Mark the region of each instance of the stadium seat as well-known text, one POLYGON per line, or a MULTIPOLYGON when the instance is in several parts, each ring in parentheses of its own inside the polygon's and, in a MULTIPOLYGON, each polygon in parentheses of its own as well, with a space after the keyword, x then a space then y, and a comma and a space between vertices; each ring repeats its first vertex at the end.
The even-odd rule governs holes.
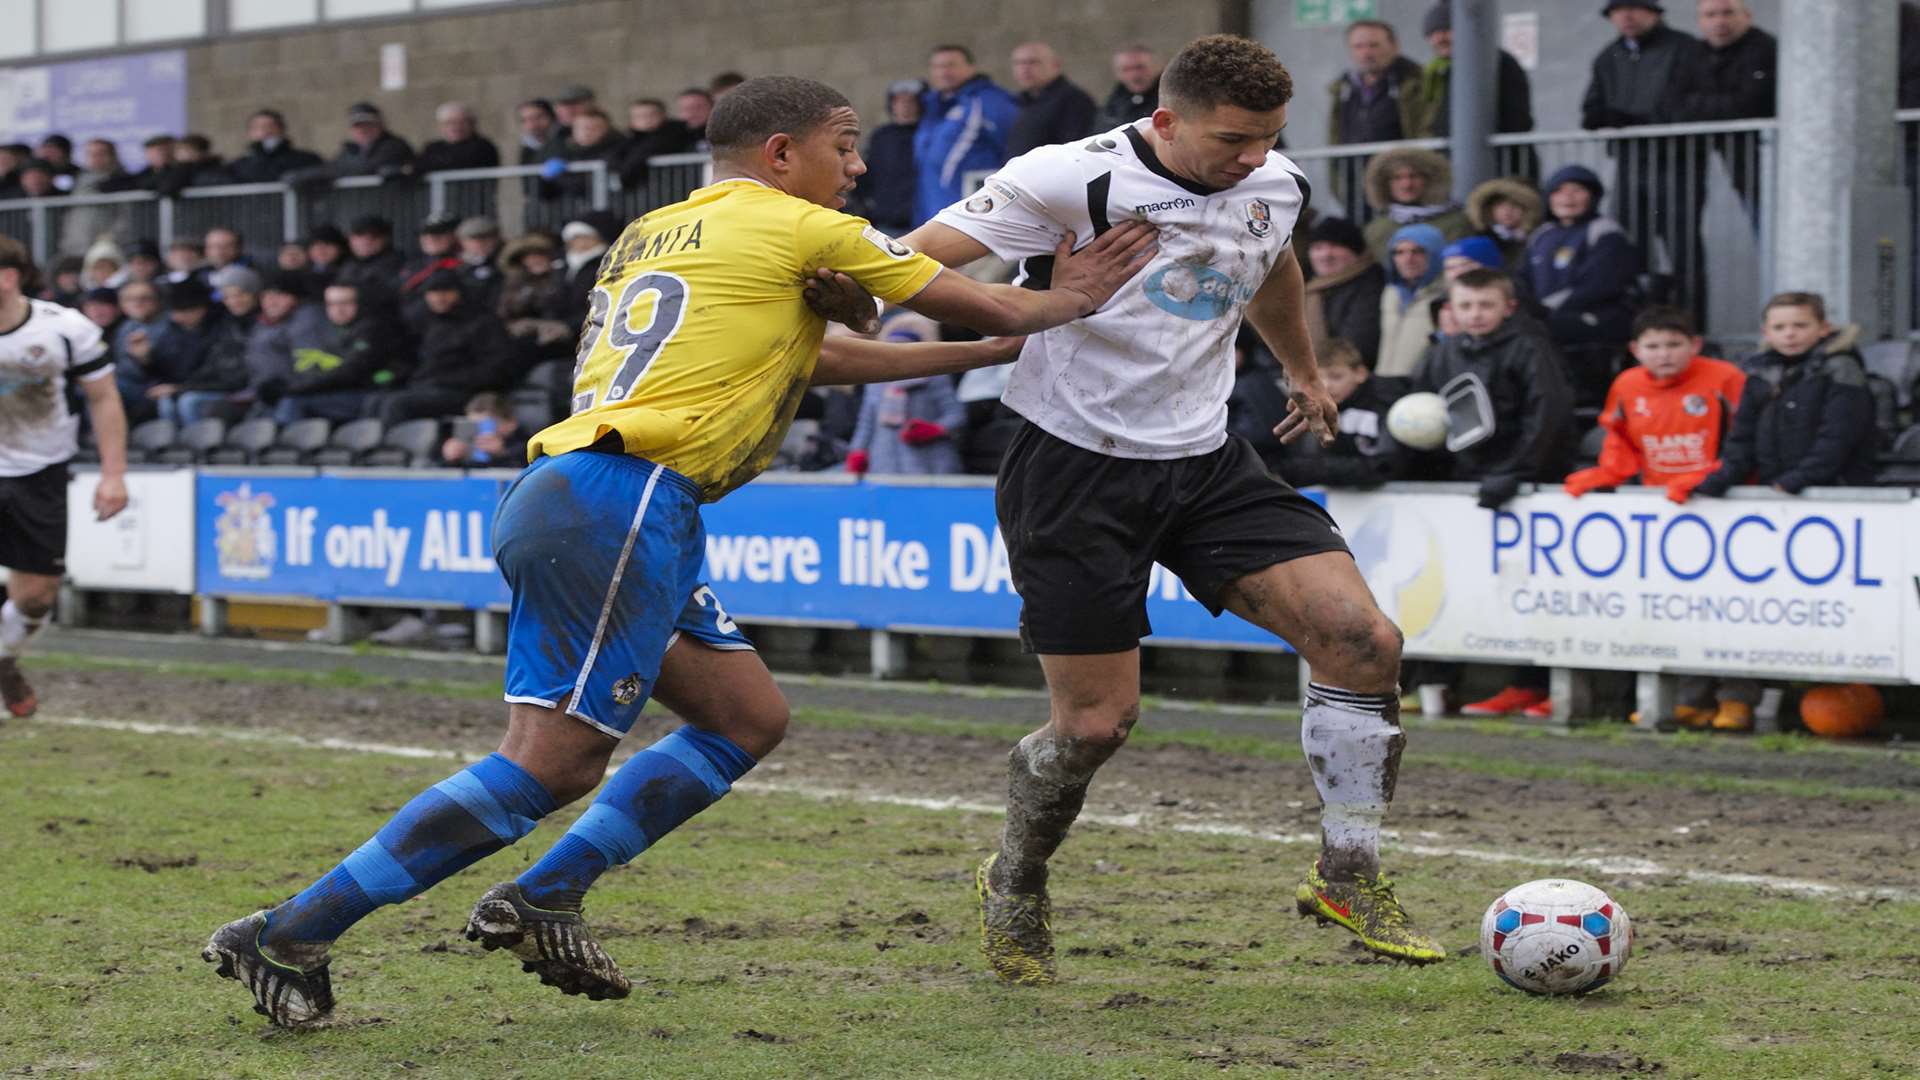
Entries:
POLYGON ((172 445, 154 454, 151 459, 158 463, 177 465, 189 465, 204 461, 207 454, 223 442, 226 432, 226 422, 216 417, 209 417, 194 422, 179 430, 172 445))
POLYGON ((431 418, 419 418, 397 424, 386 431, 379 446, 363 455, 360 463, 369 466, 431 467, 441 443, 441 421, 431 418))
POLYGON ((155 461, 155 456, 169 447, 174 443, 178 431, 176 422, 162 418, 145 421, 134 427, 128 437, 127 457, 130 464, 155 461))
POLYGON ((1890 449, 1880 457, 1880 465, 1876 478, 1879 484, 1895 486, 1920 486, 1920 424, 1916 424, 1903 432, 1894 440, 1890 449))
POLYGON ((1878 376, 1893 385, 1900 408, 1913 407, 1916 381, 1920 381, 1920 359, 1911 342, 1903 340, 1873 342, 1860 347, 1864 364, 1871 376, 1878 376))
POLYGON ((330 421, 323 418, 310 418, 297 421, 280 429, 272 446, 258 453, 257 464, 289 466, 307 463, 311 455, 326 445, 332 426, 330 421))
POLYGON ((333 430, 325 448, 316 451, 311 458, 312 465, 340 467, 358 464, 363 455, 379 446, 384 433, 384 426, 379 419, 366 418, 349 421, 333 430))
POLYGON ((203 460, 208 464, 223 465, 243 465, 255 463, 261 454, 274 444, 279 429, 272 419, 261 418, 246 421, 229 428, 221 445, 207 452, 203 460))

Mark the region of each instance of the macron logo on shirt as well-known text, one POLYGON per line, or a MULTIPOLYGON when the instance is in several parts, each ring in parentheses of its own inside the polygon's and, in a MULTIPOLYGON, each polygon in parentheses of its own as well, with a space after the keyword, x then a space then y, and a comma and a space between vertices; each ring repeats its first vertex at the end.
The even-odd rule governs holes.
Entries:
POLYGON ((1134 207, 1134 212, 1138 214, 1144 214, 1174 210, 1190 209, 1198 205, 1195 199, 1183 197, 1179 197, 1169 200, 1149 203, 1139 204, 1134 207))

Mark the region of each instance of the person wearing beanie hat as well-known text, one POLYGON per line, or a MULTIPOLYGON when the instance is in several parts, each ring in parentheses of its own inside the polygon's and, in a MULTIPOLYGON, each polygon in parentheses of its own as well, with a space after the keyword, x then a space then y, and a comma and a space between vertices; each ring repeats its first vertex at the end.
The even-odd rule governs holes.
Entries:
POLYGON ((523 372, 517 344, 493 311, 474 302, 466 293, 461 272, 444 268, 428 276, 422 285, 418 320, 413 324, 420 340, 417 364, 402 386, 382 396, 373 411, 389 425, 418 417, 458 414, 475 393, 506 390, 523 372))
POLYGON ((226 291, 235 290, 257 296, 261 291, 262 285, 260 275, 251 268, 235 264, 225 267, 213 273, 209 282, 217 298, 223 299, 226 291))
POLYGON ((353 220, 347 230, 349 248, 352 258, 341 265, 334 278, 336 282, 354 285, 359 291, 359 301, 363 308, 398 317, 400 303, 399 284, 406 265, 405 257, 392 246, 392 223, 383 217, 368 215, 353 220))
POLYGON ((1599 203, 1606 190, 1596 173, 1582 165, 1567 165, 1551 175, 1545 186, 1551 220, 1536 231, 1527 247, 1527 278, 1533 296, 1546 311, 1548 330, 1569 361, 1577 404, 1590 407, 1601 405, 1630 332, 1632 316, 1631 292, 1641 268, 1641 255, 1617 220, 1599 214, 1599 203))
POLYGON ((457 230, 459 269, 467 295, 474 304, 490 312, 498 308, 502 279, 495 262, 503 246, 500 231, 494 219, 484 216, 473 216, 464 219, 457 230))
POLYGON ((1378 355, 1381 333, 1381 295, 1387 284, 1386 272, 1368 250, 1360 228, 1347 218, 1330 217, 1317 220, 1308 236, 1307 255, 1313 272, 1305 287, 1306 323, 1317 352, 1332 338, 1344 339, 1356 349, 1369 367, 1378 355))
POLYGON ((1485 236, 1473 235, 1449 243, 1441 252, 1443 276, 1450 282, 1470 270, 1481 268, 1503 270, 1503 261, 1498 246, 1485 236))
POLYGON ((287 384, 303 365, 310 365, 331 348, 335 336, 322 308, 307 293, 309 283, 304 273, 275 269, 261 276, 259 295, 259 317, 249 336, 246 356, 247 388, 252 398, 270 406, 277 403, 287 384))
MULTIPOLYGON (((1450 88, 1452 41, 1451 8, 1449 0, 1436 0, 1423 17, 1422 31, 1434 56, 1422 70, 1418 85, 1415 129, 1408 131, 1408 137, 1447 137, 1450 132, 1450 88)), ((1525 69, 1511 53, 1502 49, 1498 51, 1494 125, 1497 133, 1530 132, 1534 127, 1530 82, 1525 69)), ((1537 156, 1530 147, 1524 150, 1529 163, 1521 169, 1531 175, 1538 171, 1537 156)))

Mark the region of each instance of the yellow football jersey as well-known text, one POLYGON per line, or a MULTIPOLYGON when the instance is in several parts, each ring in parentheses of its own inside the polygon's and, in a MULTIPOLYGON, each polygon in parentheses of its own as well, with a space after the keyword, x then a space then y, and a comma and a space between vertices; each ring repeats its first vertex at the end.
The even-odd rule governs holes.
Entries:
POLYGON ((652 212, 629 225, 603 261, 581 336, 573 385, 572 416, 539 432, 529 443, 529 459, 581 449, 617 432, 627 451, 693 479, 712 502, 765 469, 784 438, 818 360, 826 323, 803 302, 802 287, 820 266, 838 269, 889 303, 912 298, 941 270, 939 263, 853 218, 751 181, 729 179, 694 191, 687 200, 652 212))

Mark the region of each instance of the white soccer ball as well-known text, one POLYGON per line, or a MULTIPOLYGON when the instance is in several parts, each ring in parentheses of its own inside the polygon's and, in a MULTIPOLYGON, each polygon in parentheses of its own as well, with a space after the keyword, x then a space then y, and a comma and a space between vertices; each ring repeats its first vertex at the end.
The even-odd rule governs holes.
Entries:
POLYGON ((1389 408, 1386 419, 1387 429, 1394 439, 1403 445, 1417 450, 1428 451, 1440 448, 1447 438, 1449 422, 1447 405, 1439 394, 1428 392, 1417 392, 1402 397, 1389 408))
POLYGON ((1481 931, 1481 953, 1497 976, 1520 990, 1537 994, 1577 994, 1596 989, 1621 973, 1628 959, 1632 942, 1631 922, 1625 910, 1602 890, 1582 882, 1565 879, 1541 879, 1515 887, 1495 901, 1484 916, 1481 931))

